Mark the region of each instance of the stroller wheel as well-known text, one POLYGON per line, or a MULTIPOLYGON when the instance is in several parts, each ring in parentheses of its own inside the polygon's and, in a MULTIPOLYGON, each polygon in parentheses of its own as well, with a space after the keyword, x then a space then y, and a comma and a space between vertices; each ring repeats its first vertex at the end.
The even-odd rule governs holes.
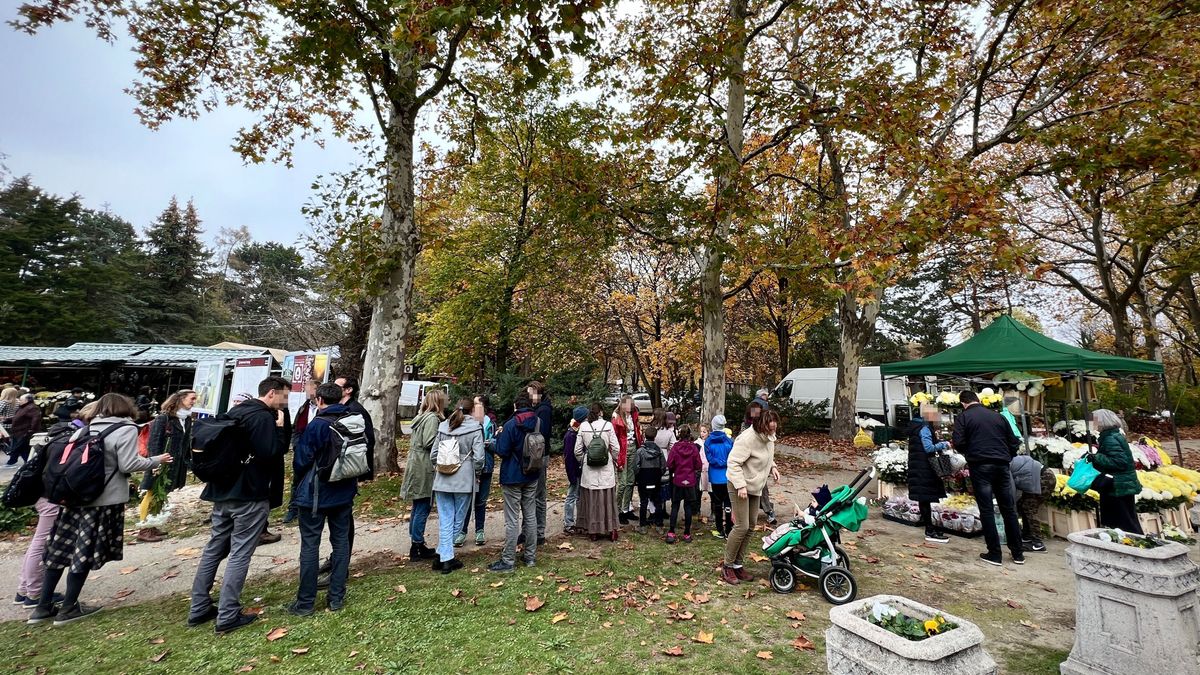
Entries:
POLYGON ((857 595, 857 583, 850 571, 842 567, 829 567, 822 572, 819 578, 819 584, 822 594, 829 603, 836 605, 841 605, 852 601, 857 595))
POLYGON ((789 567, 785 565, 774 565, 771 570, 770 583, 773 590, 778 593, 785 594, 790 593, 794 590, 796 583, 796 577, 794 571, 789 567))

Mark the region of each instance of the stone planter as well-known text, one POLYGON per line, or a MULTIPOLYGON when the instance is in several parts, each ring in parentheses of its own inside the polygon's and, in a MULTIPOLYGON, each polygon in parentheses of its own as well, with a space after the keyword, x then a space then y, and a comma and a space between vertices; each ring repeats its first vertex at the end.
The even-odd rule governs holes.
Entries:
POLYGON ((961 675, 987 675, 997 673, 997 665, 982 647, 983 635, 977 625, 900 596, 880 595, 835 607, 830 610, 831 625, 826 632, 827 669, 831 675, 940 675, 946 673, 961 675), (958 624, 956 628, 920 641, 912 641, 872 624, 865 618, 876 602, 883 602, 914 618, 925 620, 940 614, 948 621, 958 624))
POLYGON ((1096 528, 1098 524, 1095 511, 1066 511, 1050 506, 1048 520, 1052 535, 1066 539, 1070 533, 1096 528))
POLYGON ((1196 673, 1200 661, 1200 568, 1188 558, 1188 547, 1170 542, 1152 549, 1139 549, 1099 540, 1093 535, 1104 530, 1096 529, 1070 534, 1066 558, 1076 578, 1077 600, 1075 643, 1068 659, 1060 668, 1062 674, 1177 673, 1196 673))

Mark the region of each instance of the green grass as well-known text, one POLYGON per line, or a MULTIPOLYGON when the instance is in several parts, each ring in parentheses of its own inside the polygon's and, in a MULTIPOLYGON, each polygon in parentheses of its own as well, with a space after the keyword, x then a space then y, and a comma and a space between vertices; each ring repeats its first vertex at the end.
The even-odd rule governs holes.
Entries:
POLYGON ((298 619, 281 610, 294 593, 294 576, 249 584, 242 600, 263 607, 262 621, 228 636, 214 637, 211 627, 186 629, 187 599, 176 597, 101 613, 94 618, 60 628, 0 623, 0 636, 10 647, 0 658, 0 670, 18 673, 43 672, 100 674, 126 672, 235 672, 246 665, 265 672, 353 672, 357 665, 367 672, 486 672, 519 673, 540 671, 595 672, 734 670, 741 672, 824 672, 823 639, 827 606, 812 589, 781 597, 756 584, 730 587, 717 583, 710 564, 719 558, 720 542, 712 540, 670 547, 648 537, 633 537, 616 545, 573 540, 574 551, 547 550, 536 569, 519 568, 514 574, 491 574, 482 569, 492 559, 477 553, 466 558, 467 568, 448 576, 432 573, 423 565, 383 569, 379 560, 359 561, 354 568, 364 576, 352 579, 345 611, 298 619), (802 633, 816 643, 816 651, 796 651, 789 643, 802 633), (794 629, 786 612, 800 607, 811 616, 794 629), (265 639, 269 629, 286 626, 288 634, 275 642, 265 639), (524 609, 529 595, 546 602, 536 613, 524 609), (701 629, 714 635, 712 645, 691 641, 701 629), (700 604, 684 599, 685 594, 709 594, 710 601, 700 604), (670 619, 675 610, 695 614, 689 621, 670 619), (678 658, 662 653, 675 645, 685 654, 678 658), (757 659, 758 651, 771 651, 772 660, 757 659))
POLYGON ((1031 675, 1048 675, 1060 673, 1059 665, 1066 660, 1069 654, 1069 650, 1062 650, 1033 645, 1029 645, 1018 649, 1004 650, 1003 655, 1007 672, 1031 675))

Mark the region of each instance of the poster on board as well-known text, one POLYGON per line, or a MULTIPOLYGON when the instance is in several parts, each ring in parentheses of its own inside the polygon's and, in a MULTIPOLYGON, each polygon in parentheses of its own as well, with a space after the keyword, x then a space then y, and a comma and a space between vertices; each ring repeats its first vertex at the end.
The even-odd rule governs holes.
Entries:
POLYGON ((197 399, 192 411, 198 413, 212 415, 216 415, 221 401, 224 378, 225 360, 198 361, 192 388, 197 394, 197 399))
POLYGON ((293 415, 298 414, 306 400, 305 391, 305 385, 309 378, 315 378, 321 382, 326 382, 327 368, 322 367, 320 376, 316 370, 319 357, 324 357, 327 362, 327 355, 310 352, 293 352, 285 355, 282 364, 282 377, 291 383, 288 402, 288 407, 293 415))
POLYGON ((260 357, 240 358, 235 361, 229 398, 228 409, 248 399, 258 397, 258 384, 270 375, 271 356, 262 356, 260 357))

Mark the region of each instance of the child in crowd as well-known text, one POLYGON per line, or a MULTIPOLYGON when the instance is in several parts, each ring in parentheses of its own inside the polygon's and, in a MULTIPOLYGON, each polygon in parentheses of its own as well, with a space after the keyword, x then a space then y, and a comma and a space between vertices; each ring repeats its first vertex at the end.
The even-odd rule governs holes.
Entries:
POLYGON ((732 508, 727 485, 726 469, 728 457, 733 447, 733 440, 725 429, 726 421, 724 415, 716 415, 712 422, 712 430, 704 441, 704 452, 708 462, 708 476, 712 489, 712 508, 715 521, 714 536, 725 538, 732 529, 732 508))
POLYGON ((693 516, 699 505, 699 495, 698 484, 703 467, 699 446, 692 441, 692 434, 689 427, 685 426, 678 430, 678 440, 672 447, 667 462, 671 477, 672 496, 671 501, 670 528, 666 538, 667 544, 673 544, 677 541, 675 532, 681 501, 685 512, 683 542, 688 543, 692 542, 691 527, 693 516))
POLYGON ((634 456, 633 468, 640 504, 639 528, 643 529, 648 525, 647 510, 653 503, 652 523, 660 527, 665 523, 665 509, 662 498, 662 488, 664 476, 667 470, 666 458, 663 452, 651 437, 647 437, 634 456))
MULTIPOLYGON (((709 467, 707 457, 703 449, 706 440, 710 430, 709 424, 700 424, 698 427, 698 433, 695 441, 701 449, 700 455, 702 464, 702 469, 699 484, 700 500, 702 500, 704 494, 709 494, 710 506, 712 502, 711 485, 708 476, 709 467)), ((712 521, 716 520, 714 510, 712 521)), ((698 500, 697 504, 699 508, 700 502, 698 500)), ((697 514, 701 509, 697 508, 697 514)), ((700 522, 704 522, 703 517, 700 522)))
POLYGON ((1021 516, 1022 544, 1023 550, 1027 552, 1043 552, 1047 549, 1041 539, 1042 526, 1038 519, 1038 515, 1044 495, 1053 493, 1056 483, 1056 478, 1052 471, 1033 458, 1027 455, 1018 455, 1011 460, 1010 468, 1015 488, 1020 494, 1016 504, 1018 512, 1021 516))

